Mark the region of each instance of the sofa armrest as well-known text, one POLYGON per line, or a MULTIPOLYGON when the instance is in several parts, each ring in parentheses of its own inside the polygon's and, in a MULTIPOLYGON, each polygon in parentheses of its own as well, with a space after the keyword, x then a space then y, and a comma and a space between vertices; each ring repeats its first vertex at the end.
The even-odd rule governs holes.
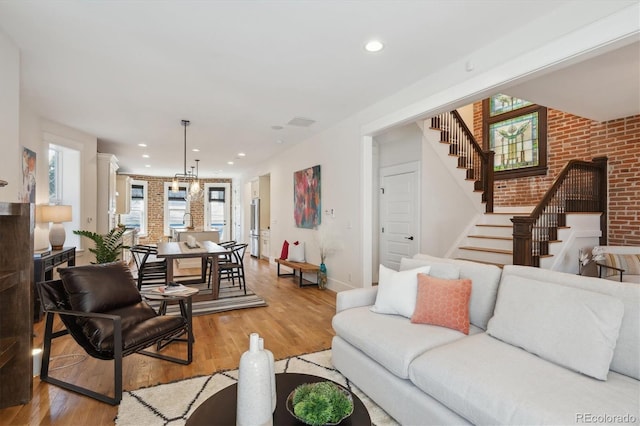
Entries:
POLYGON ((602 275, 602 268, 605 268, 614 270, 618 272, 619 274, 619 281, 622 282, 623 280, 623 274, 625 271, 625 269, 623 269, 602 263, 596 262, 596 264, 599 268, 599 278, 603 278, 602 275))
POLYGON ((369 306, 374 304, 376 299, 378 288, 376 287, 369 288, 361 288, 343 291, 338 293, 336 299, 336 312, 340 312, 347 309, 364 306, 369 306))

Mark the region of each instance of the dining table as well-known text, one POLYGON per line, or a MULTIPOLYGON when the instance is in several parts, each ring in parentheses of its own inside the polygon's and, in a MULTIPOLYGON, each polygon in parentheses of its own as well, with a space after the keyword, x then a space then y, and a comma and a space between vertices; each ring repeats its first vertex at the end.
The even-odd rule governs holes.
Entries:
MULTIPOLYGON (((202 283, 206 282, 207 260, 209 257, 212 261, 212 266, 211 271, 213 283, 217 283, 219 271, 218 264, 219 256, 230 253, 228 249, 211 241, 198 241, 192 246, 187 244, 187 240, 180 242, 161 242, 157 244, 157 252, 156 257, 167 259, 167 282, 174 282, 174 260, 184 258, 196 258, 200 257, 202 260, 201 266, 202 272, 200 278, 178 281, 183 284, 196 283, 202 283)), ((217 285, 212 285, 212 299, 218 299, 219 295, 219 290, 217 285)))

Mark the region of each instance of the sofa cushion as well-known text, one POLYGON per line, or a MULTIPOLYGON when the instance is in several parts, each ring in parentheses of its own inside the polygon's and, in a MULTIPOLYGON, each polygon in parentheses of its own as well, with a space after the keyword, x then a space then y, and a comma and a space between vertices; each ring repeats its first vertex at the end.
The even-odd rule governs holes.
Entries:
POLYGON ((58 269, 64 287, 69 296, 69 302, 72 309, 79 311, 100 313, 138 303, 142 300, 135 281, 128 266, 121 262, 111 262, 113 263, 83 265, 58 269))
POLYGON ((379 268, 379 277, 378 290, 375 304, 371 307, 371 311, 380 314, 395 314, 410 318, 413 314, 416 305, 418 273, 428 273, 430 268, 428 266, 400 272, 388 268, 381 264, 379 268))
POLYGON ((424 274, 418 274, 418 290, 416 308, 410 322, 435 325, 450 328, 468 334, 469 330, 469 302, 472 285, 470 279, 452 280, 441 279, 424 274))
MULTIPOLYGON (((429 349, 466 337, 462 332, 442 327, 420 324, 412 324, 409 319, 398 315, 381 315, 371 312, 368 307, 361 307, 344 310, 338 313, 333 318, 332 325, 337 335, 373 359, 395 375, 404 379, 408 379, 408 368, 412 360, 429 349)), ((478 327, 471 327, 470 334, 482 332, 478 327)))
POLYGON ((522 348, 547 360, 601 380, 606 380, 613 354, 624 310, 622 302, 614 297, 580 289, 509 275, 502 278, 494 316, 488 323, 487 333, 503 341, 522 348))
POLYGON ((640 286, 633 284, 608 281, 596 278, 592 278, 528 267, 511 265, 504 266, 503 277, 511 275, 554 283, 572 287, 584 289, 610 295, 619 299, 624 305, 624 314, 620 328, 619 334, 610 368, 611 370, 640 380, 640 286))
MULTIPOLYGON (((623 275, 640 275, 640 254, 627 254, 603 253, 604 259, 602 262, 608 266, 610 266, 624 270, 623 275)), ((608 268, 603 268, 602 273, 603 277, 615 276, 619 276, 619 271, 608 268)))
POLYGON ((459 279, 460 270, 458 266, 448 263, 436 263, 418 259, 406 258, 401 258, 399 270, 402 271, 413 269, 424 266, 430 266, 430 270, 428 274, 431 276, 444 279, 459 279))
POLYGON ((416 254, 413 258, 430 262, 431 263, 447 263, 455 265, 460 271, 459 278, 467 278, 472 280, 472 289, 470 301, 470 323, 485 330, 486 330, 487 324, 493 313, 500 280, 502 272, 502 269, 497 266, 468 261, 440 258, 431 256, 424 254, 416 254))
POLYGON ((546 424, 605 423, 601 421, 587 421, 588 416, 608 415, 612 420, 620 416, 619 420, 610 423, 625 423, 624 418, 636 417, 627 423, 637 422, 640 408, 640 387, 636 380, 613 372, 605 382, 576 373, 540 358, 514 346, 509 345, 482 333, 428 351, 414 360, 409 369, 410 378, 416 386, 474 424, 511 424, 515 425, 546 424))

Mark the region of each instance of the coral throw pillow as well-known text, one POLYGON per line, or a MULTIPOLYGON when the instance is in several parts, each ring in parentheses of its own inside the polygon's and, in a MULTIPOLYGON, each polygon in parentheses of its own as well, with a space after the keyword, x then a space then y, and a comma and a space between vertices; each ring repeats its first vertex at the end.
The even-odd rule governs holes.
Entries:
POLYGON ((457 330, 469 335, 469 306, 472 284, 470 279, 446 280, 419 273, 418 278, 417 300, 414 313, 411 318, 411 322, 435 325, 457 330))
POLYGON ((289 243, 286 239, 283 244, 281 252, 280 259, 285 260, 289 257, 288 256, 289 243))

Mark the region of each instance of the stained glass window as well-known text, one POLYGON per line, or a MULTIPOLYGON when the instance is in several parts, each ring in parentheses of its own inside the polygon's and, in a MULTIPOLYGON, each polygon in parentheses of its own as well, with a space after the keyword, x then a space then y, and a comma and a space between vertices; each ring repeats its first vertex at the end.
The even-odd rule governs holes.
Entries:
POLYGON ((513 111, 527 106, 532 105, 532 103, 528 101, 503 94, 498 94, 490 98, 490 109, 489 113, 491 117, 513 111))
POLYGON ((538 113, 536 112, 499 122, 489 125, 490 141, 490 149, 495 152, 494 171, 510 170, 525 167, 533 167, 539 165, 538 133, 538 113))
POLYGON ((483 101, 483 140, 485 148, 494 151, 494 168, 496 180, 516 178, 528 176, 543 175, 547 173, 546 144, 546 125, 547 109, 543 106, 537 105, 526 100, 503 94, 498 94, 483 101))

